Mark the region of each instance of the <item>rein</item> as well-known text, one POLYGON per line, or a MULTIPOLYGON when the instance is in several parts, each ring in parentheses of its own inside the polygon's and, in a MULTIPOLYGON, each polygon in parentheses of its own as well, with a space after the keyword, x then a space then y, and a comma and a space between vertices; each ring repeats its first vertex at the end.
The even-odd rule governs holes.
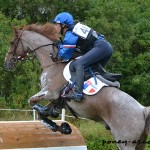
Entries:
POLYGON ((36 48, 31 50, 28 46, 27 48, 27 52, 25 52, 21 38, 22 34, 24 30, 22 30, 18 36, 17 34, 17 38, 15 42, 14 43, 14 47, 8 52, 13 55, 13 59, 10 61, 14 64, 17 63, 19 61, 26 61, 24 60, 29 59, 30 56, 28 55, 43 47, 49 46, 52 45, 53 47, 53 52, 51 53, 50 54, 50 58, 51 58, 53 62, 57 62, 58 60, 58 56, 57 58, 58 53, 58 51, 54 57, 54 51, 55 51, 54 46, 56 46, 56 44, 54 43, 42 45, 36 48), (16 56, 16 50, 18 46, 19 42, 20 41, 21 41, 22 49, 23 47, 24 55, 22 56, 17 56, 16 58, 15 54, 16 56))
POLYGON ((49 44, 43 45, 42 45, 32 50, 29 51, 32 52, 33 52, 43 47, 50 46, 48 45, 53 45, 54 47, 54 43, 49 44))
MULTIPOLYGON (((43 47, 45 47, 51 45, 53 46, 53 52, 54 50, 54 46, 56 46, 55 43, 51 43, 51 44, 42 45, 32 50, 29 48, 28 48, 30 52, 31 53, 32 53, 37 50, 43 47)), ((50 58, 51 58, 53 62, 58 62, 58 51, 55 57, 53 53, 50 53, 50 58)), ((50 65, 49 64, 49 66, 50 66, 50 65)), ((48 67, 48 66, 47 65, 47 67, 48 67)))

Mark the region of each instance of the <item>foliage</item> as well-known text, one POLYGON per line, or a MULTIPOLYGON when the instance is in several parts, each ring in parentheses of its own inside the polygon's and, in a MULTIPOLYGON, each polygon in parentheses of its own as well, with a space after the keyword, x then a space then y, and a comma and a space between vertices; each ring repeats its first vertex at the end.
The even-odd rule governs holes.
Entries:
POLYGON ((0 5, 0 9, 4 15, 11 18, 12 21, 15 18, 19 20, 21 20, 25 18, 28 22, 28 23, 45 22, 52 20, 49 18, 54 18, 57 14, 63 11, 66 11, 72 13, 76 15, 78 20, 79 19, 84 20, 85 15, 86 17, 87 7, 89 10, 90 6, 90 0, 83 0, 85 1, 78 0, 80 1, 72 0, 21 0, 23 1, 18 0, 10 1, 12 0, 7 0, 7 4, 5 0, 1 0, 0 5), (80 13, 81 11, 82 13, 82 14, 80 13))
POLYGON ((7 105, 12 108, 16 107, 21 108, 28 107, 27 100, 30 96, 34 95, 39 89, 39 78, 41 69, 37 60, 31 61, 18 65, 16 69, 12 72, 8 72, 4 69, 3 64, 5 55, 9 48, 9 42, 12 37, 12 26, 22 26, 20 25, 39 22, 44 23, 49 21, 55 17, 60 12, 67 11, 73 14, 74 18, 85 23, 93 28, 100 33, 104 34, 107 40, 112 44, 114 51, 112 59, 106 69, 110 72, 122 73, 124 76, 121 81, 121 90, 122 90, 128 93, 144 105, 150 105, 149 101, 150 89, 150 41, 150 26, 149 22, 150 14, 150 1, 146 0, 126 0, 128 1, 120 0, 92 0, 94 1, 86 0, 13 0, 14 1, 8 0, 6 4, 5 0, 1 0, 0 3, 0 51, 0 97, 0 106, 4 107, 7 105))
MULTIPOLYGON (((122 90, 128 93, 144 105, 150 105, 149 99, 150 91, 150 25, 149 21, 150 15, 150 0, 100 0, 47 0, 6 0, 8 1, 2 0, 0 2, 0 108, 19 108, 21 109, 29 107, 27 99, 39 91, 39 78, 41 71, 40 65, 36 59, 34 60, 18 64, 15 70, 12 72, 7 72, 3 66, 5 55, 9 48, 9 43, 13 34, 12 26, 16 26, 18 27, 24 25, 38 22, 43 23, 47 22, 54 18, 59 12, 67 11, 73 14, 74 18, 85 23, 93 28, 97 31, 105 35, 106 39, 112 44, 114 51, 112 59, 106 69, 110 72, 122 73, 124 76, 121 81, 121 90, 122 90)), ((110 141, 114 140, 109 131, 106 131, 104 127, 99 124, 92 121, 77 121, 76 119, 69 121, 79 128, 87 144, 89 150, 105 149, 110 150, 117 150, 116 144, 108 144, 104 146, 102 144, 103 140, 110 141)), ((6 117, 11 116, 12 120, 16 119, 16 114, 8 113, 6 117)), ((2 121, 5 113, 1 113, 0 117, 2 121)), ((147 145, 146 150, 150 150, 150 145, 147 145)), ((21 119, 24 120, 21 113, 21 119)), ((30 114, 29 119, 31 118, 32 114, 30 114)), ((150 142, 150 136, 148 140, 150 142)), ((24 117, 28 118, 27 115, 24 117)))
POLYGON ((0 55, 0 84, 0 97, 1 95, 0 101, 1 107, 8 107, 15 108, 13 107, 21 108, 28 107, 27 100, 28 96, 35 93, 38 89, 39 88, 37 83, 38 81, 39 76, 36 75, 36 74, 40 68, 34 66, 38 65, 37 61, 36 60, 35 65, 33 62, 29 62, 22 65, 23 64, 18 65, 18 67, 12 72, 7 72, 4 68, 3 66, 5 55, 9 48, 9 43, 12 37, 12 32, 13 34, 12 27, 15 26, 21 26, 27 23, 25 20, 17 21, 19 20, 13 19, 11 22, 11 20, 0 13, 0 37, 1 35, 0 42, 0 50, 1 48, 0 55), (35 70, 34 74, 33 71, 33 70, 35 70), (26 84, 26 83, 30 83, 31 84, 26 84), (31 90, 26 90, 26 89, 30 89, 31 90), (37 70, 35 69, 36 67, 37 69, 37 70))
POLYGON ((150 95, 150 71, 149 73, 150 67, 150 26, 149 22, 150 14, 150 9, 148 6, 150 2, 146 1, 130 1, 116 0, 107 2, 103 1, 99 1, 95 0, 93 3, 92 7, 88 13, 86 20, 86 23, 105 35, 108 40, 113 45, 114 51, 113 57, 107 69, 111 72, 117 72, 121 73, 125 76, 121 81, 121 89, 125 91, 141 102, 145 105, 149 105, 148 95, 150 95))

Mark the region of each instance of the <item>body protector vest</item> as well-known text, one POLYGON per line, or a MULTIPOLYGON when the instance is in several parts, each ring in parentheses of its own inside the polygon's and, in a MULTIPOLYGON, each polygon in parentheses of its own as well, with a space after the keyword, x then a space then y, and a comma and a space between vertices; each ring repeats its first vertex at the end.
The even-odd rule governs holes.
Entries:
POLYGON ((78 40, 76 45, 77 51, 78 51, 84 54, 90 50, 93 46, 95 42, 98 38, 100 34, 99 34, 95 31, 89 27, 80 23, 77 23, 74 27, 72 31, 72 32, 78 36, 78 40))

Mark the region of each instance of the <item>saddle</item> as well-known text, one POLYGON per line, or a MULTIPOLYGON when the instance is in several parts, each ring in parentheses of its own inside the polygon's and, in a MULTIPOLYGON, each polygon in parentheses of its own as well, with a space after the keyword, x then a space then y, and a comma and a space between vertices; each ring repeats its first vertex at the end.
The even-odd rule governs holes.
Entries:
POLYGON ((102 64, 95 64, 97 65, 92 65, 88 67, 89 68, 85 70, 85 79, 87 79, 91 77, 91 74, 100 75, 105 79, 112 82, 118 81, 124 76, 122 74, 118 74, 106 72, 105 69, 100 65, 102 64), (88 69, 90 69, 91 67, 92 72, 90 71, 89 73, 88 69))
MULTIPOLYGON (((95 65, 89 66, 85 69, 84 83, 83 92, 84 93, 88 95, 93 95, 97 93, 102 87, 107 86, 111 86, 119 88, 120 87, 120 83, 117 81, 123 76, 120 74, 115 74, 106 72, 102 66, 98 64, 99 65, 95 65)), ((68 63, 64 69, 63 73, 64 77, 68 82, 72 84, 71 86, 73 87, 74 85, 73 86, 76 77, 75 73, 71 72, 70 71, 69 67, 72 62, 72 61, 68 63)))

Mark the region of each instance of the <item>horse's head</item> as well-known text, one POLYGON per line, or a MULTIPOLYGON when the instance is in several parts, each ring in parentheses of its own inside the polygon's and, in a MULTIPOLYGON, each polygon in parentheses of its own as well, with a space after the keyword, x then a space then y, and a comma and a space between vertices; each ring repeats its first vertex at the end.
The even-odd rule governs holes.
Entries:
POLYGON ((29 54, 35 50, 35 48, 34 46, 38 47, 38 49, 44 46, 41 43, 48 45, 53 45, 51 44, 47 44, 51 41, 56 41, 58 40, 60 35, 58 34, 57 33, 55 28, 54 25, 50 24, 51 23, 47 23, 44 25, 40 25, 34 24, 25 26, 19 29, 14 29, 14 35, 12 41, 10 42, 10 46, 9 50, 6 55, 5 60, 5 64, 4 64, 6 69, 8 70, 12 70, 17 63, 18 61, 22 61, 27 59, 28 57, 29 59, 29 54), (32 40, 29 34, 27 36, 27 31, 31 31, 30 34, 32 31, 32 40), (40 36, 38 40, 37 34, 41 34, 40 35, 45 37, 47 40, 40 36), (32 50, 29 49, 31 48, 32 50), (34 35, 33 33, 34 31, 34 35), (36 36, 35 34, 36 32, 36 36), (43 38, 43 42, 42 40, 43 38), (36 42, 38 43, 35 43, 36 42))
POLYGON ((14 33, 13 38, 10 43, 10 47, 6 55, 4 65, 7 70, 12 70, 17 63, 18 61, 22 61, 26 59, 27 57, 28 59, 29 50, 27 46, 27 45, 22 43, 22 35, 24 30, 20 30, 14 29, 14 33))

